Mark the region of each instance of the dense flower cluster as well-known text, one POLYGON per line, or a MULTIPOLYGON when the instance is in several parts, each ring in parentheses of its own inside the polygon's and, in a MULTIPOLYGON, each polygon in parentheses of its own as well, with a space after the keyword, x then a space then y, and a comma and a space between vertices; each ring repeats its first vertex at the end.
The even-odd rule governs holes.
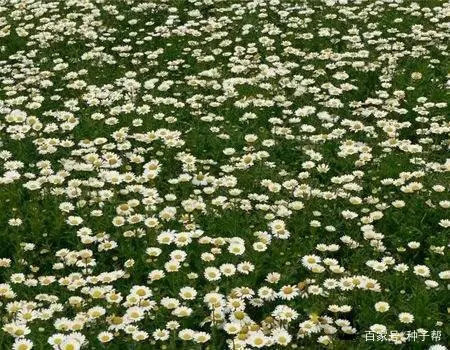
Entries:
POLYGON ((0 5, 0 242, 0 348, 73 350, 84 349, 229 349, 280 348, 386 349, 411 345, 407 332, 441 332, 443 339, 427 336, 423 344, 429 349, 445 349, 448 312, 445 302, 450 278, 448 251, 450 224, 450 126, 448 102, 449 76, 450 2, 443 0, 160 0, 5 0, 0 5), (363 337, 367 331, 388 336, 374 346, 363 337))

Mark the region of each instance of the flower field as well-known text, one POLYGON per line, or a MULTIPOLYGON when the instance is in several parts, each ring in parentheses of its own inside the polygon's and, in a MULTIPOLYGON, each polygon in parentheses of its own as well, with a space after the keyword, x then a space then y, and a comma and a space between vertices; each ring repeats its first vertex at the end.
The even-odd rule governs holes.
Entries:
POLYGON ((165 350, 323 349, 344 350, 445 350, 450 342, 450 261, 449 254, 450 222, 450 1, 435 0, 0 0, 0 350, 56 349, 165 350))

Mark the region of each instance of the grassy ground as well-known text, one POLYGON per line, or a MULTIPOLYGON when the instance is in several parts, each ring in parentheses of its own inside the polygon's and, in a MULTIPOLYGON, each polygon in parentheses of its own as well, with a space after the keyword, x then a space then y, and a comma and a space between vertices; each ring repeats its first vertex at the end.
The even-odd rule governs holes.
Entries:
POLYGON ((247 349, 257 348, 346 349, 444 349, 448 342, 449 216, 449 98, 448 1, 370 0, 240 1, 236 0, 168 1, 108 0, 56 1, 0 1, 0 317, 0 349, 247 349))

